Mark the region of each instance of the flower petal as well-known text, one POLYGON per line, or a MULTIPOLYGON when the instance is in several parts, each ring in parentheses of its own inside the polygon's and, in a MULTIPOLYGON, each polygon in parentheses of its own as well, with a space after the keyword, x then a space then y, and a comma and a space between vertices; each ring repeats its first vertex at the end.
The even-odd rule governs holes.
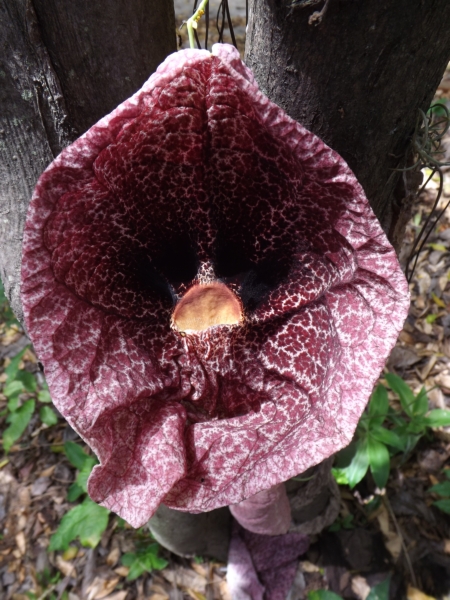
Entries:
POLYGON ((409 304, 408 288, 395 255, 352 172, 342 158, 266 98, 232 46, 215 45, 212 52, 187 50, 171 55, 140 90, 60 154, 38 180, 27 218, 23 245, 22 296, 27 327, 45 370, 54 403, 100 458, 88 485, 92 497, 139 527, 151 516, 161 501, 171 507, 194 512, 239 502, 322 461, 350 441, 367 399, 402 326, 409 304), (226 286, 239 298, 245 319, 233 325, 215 325, 188 335, 171 328, 174 306, 192 287, 214 281, 226 286))

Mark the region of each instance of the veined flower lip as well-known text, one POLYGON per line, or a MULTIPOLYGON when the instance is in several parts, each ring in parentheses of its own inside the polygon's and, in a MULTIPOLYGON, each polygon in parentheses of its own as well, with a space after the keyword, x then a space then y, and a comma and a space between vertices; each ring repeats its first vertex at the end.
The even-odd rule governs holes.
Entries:
POLYGON ((44 367, 54 404, 101 459, 88 482, 91 496, 136 526, 144 524, 162 502, 176 509, 198 512, 238 502, 308 469, 347 444, 406 316, 409 304, 408 288, 395 256, 356 179, 342 159, 263 96, 233 47, 216 44, 212 52, 188 50, 170 56, 139 92, 108 115, 55 159, 38 181, 27 218, 23 245, 22 296, 27 328, 44 367), (245 326, 214 326, 184 338, 170 327, 174 301, 166 282, 179 279, 179 264, 171 259, 171 243, 183 260, 182 279, 194 282, 197 262, 215 260, 218 281, 244 270, 248 273, 238 293, 245 313, 245 326))

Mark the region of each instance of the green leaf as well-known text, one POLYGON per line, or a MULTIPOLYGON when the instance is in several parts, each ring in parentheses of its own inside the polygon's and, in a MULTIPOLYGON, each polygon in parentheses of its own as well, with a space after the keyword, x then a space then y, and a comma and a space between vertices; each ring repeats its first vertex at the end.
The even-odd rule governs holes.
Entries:
POLYGON ((355 455, 349 466, 345 469, 347 474, 349 485, 352 488, 364 478, 369 466, 369 460, 367 444, 367 438, 356 443, 357 450, 355 455))
POLYGON ((334 468, 332 468, 332 474, 336 481, 338 485, 348 485, 348 479, 346 471, 346 469, 334 468))
POLYGON ((383 385, 379 384, 375 389, 371 397, 368 409, 368 413, 371 418, 371 424, 381 425, 385 419, 387 415, 389 407, 389 403, 387 391, 383 385))
POLYGON ((425 415, 429 411, 428 399, 426 391, 423 386, 419 393, 416 397, 414 403, 413 409, 414 415, 421 416, 425 415))
POLYGON ((17 406, 13 409, 12 407, 16 402, 18 406, 18 395, 24 391, 24 386, 21 381, 13 380, 5 385, 3 389, 3 394, 11 401, 11 407, 8 405, 9 410, 16 410, 17 406))
POLYGON ((64 447, 65 453, 70 463, 75 467, 80 470, 82 469, 87 459, 92 459, 92 457, 86 453, 80 445, 76 443, 71 441, 64 442, 64 447))
POLYGON ((48 389, 42 389, 38 394, 38 400, 42 403, 51 403, 51 398, 48 389))
POLYGON ((76 479, 76 484, 85 492, 87 492, 87 481, 95 464, 98 464, 98 461, 93 457, 89 456, 85 462, 82 468, 79 472, 76 479))
POLYGON ((135 553, 125 553, 122 557, 122 564, 130 569, 127 578, 130 581, 134 580, 146 572, 149 572, 153 570, 160 570, 166 567, 169 564, 166 560, 158 556, 159 544, 155 543, 139 550, 135 553))
POLYGON ((338 595, 333 592, 326 590, 315 590, 313 591, 308 591, 307 596, 308 600, 342 600, 342 597, 338 595))
POLYGON ((67 497, 67 498, 69 502, 73 502, 75 501, 86 492, 85 491, 76 481, 75 483, 71 484, 68 490, 67 497))
POLYGON ((337 453, 335 465, 338 469, 342 469, 348 467, 352 461, 356 453, 358 447, 358 443, 356 441, 352 441, 349 445, 345 447, 337 453))
POLYGON ((368 452, 370 469, 377 487, 381 489, 386 487, 390 470, 390 459, 389 452, 385 445, 369 436, 368 443, 368 452))
POLYGON ((409 434, 404 436, 404 441, 405 439, 404 457, 407 457, 412 451, 422 436, 422 434, 418 435, 409 434))
POLYGON ((84 451, 81 446, 71 441, 69 441, 64 444, 65 453, 70 463, 79 470, 76 480, 69 490, 68 495, 69 501, 74 501, 81 495, 87 492, 87 481, 94 465, 98 464, 98 460, 84 451))
POLYGON ((447 468, 446 470, 445 468, 443 472, 445 476, 447 479, 450 479, 450 468, 447 468))
POLYGON ((450 497, 450 481, 445 481, 434 485, 430 488, 429 488, 428 492, 436 493, 442 496, 446 496, 450 497))
POLYGON ((450 499, 441 499, 443 500, 438 500, 434 502, 433 501, 433 505, 437 506, 439 509, 446 513, 450 514, 450 499))
POLYGON ((435 243, 429 243, 428 246, 432 248, 432 249, 436 251, 447 252, 447 248, 443 244, 435 243))
POLYGON ((369 594, 365 600, 389 600, 389 592, 390 582, 391 576, 389 575, 386 580, 377 585, 372 588, 369 594))
POLYGON ((7 382, 14 380, 19 369, 19 365, 25 352, 28 346, 25 348, 14 357, 11 360, 9 364, 5 369, 5 373, 7 376, 7 382))
POLYGON ((66 550, 71 542, 78 538, 83 546, 93 548, 97 547, 103 533, 106 529, 108 524, 109 512, 106 508, 99 506, 87 496, 82 503, 72 509, 64 515, 58 528, 51 538, 49 548, 50 551, 57 550, 66 550))
POLYGON ((430 427, 434 427, 449 426, 450 424, 450 410, 440 409, 434 409, 429 412, 425 419, 426 424, 430 427))
POLYGON ((405 446, 405 440, 403 439, 393 431, 380 426, 376 426, 370 429, 370 433, 373 438, 382 443, 393 447, 403 451, 405 446))
POLYGON ((434 293, 432 291, 431 296, 432 298, 435 303, 436 304, 441 308, 446 309, 447 307, 445 302, 434 293))
POLYGON ((389 408, 388 417, 389 421, 398 428, 404 427, 406 428, 407 423, 405 419, 401 414, 402 413, 397 412, 391 407, 389 408))
POLYGON ((19 370, 16 375, 15 380, 22 382, 25 389, 27 391, 30 393, 34 393, 36 391, 37 385, 35 377, 33 374, 25 370, 19 370))
POLYGON ((54 425, 58 422, 58 418, 56 414, 53 410, 53 409, 47 406, 42 406, 39 410, 39 416, 42 422, 47 425, 50 426, 54 425))
POLYGON ((389 386, 399 397, 401 405, 404 411, 408 416, 412 417, 413 413, 413 409, 415 397, 412 391, 409 387, 401 378, 394 374, 388 372, 385 376, 389 386))
POLYGON ((411 420, 406 429, 407 433, 412 433, 421 436, 425 433, 428 426, 429 426, 425 416, 418 416, 414 415, 411 420))
POLYGON ((6 323, 7 327, 11 327, 12 325, 16 325, 20 330, 20 325, 10 307, 8 301, 4 292, 3 282, 0 279, 0 321, 6 323))
POLYGON ((437 314, 430 314, 426 316, 426 322, 430 324, 434 323, 434 321, 440 316, 437 314))
POLYGON ((14 443, 14 442, 20 438, 30 421, 35 408, 35 400, 28 400, 17 410, 9 415, 8 419, 9 425, 3 433, 3 447, 6 453, 14 443))

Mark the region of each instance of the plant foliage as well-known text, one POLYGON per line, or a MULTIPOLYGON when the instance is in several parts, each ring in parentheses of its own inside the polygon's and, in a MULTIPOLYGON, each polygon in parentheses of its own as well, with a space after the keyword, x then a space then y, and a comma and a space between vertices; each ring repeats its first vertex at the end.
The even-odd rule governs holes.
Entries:
POLYGON ((385 377, 389 387, 399 399, 401 410, 397 411, 390 406, 386 387, 380 384, 375 389, 371 397, 369 404, 358 425, 353 442, 339 453, 333 473, 339 484, 347 484, 352 488, 364 478, 369 469, 378 488, 382 489, 386 486, 389 476, 392 456, 403 453, 402 462, 407 459, 415 447, 420 438, 429 432, 430 428, 450 425, 450 411, 441 409, 429 410, 427 393, 423 387, 416 396, 403 379, 389 372, 385 377))

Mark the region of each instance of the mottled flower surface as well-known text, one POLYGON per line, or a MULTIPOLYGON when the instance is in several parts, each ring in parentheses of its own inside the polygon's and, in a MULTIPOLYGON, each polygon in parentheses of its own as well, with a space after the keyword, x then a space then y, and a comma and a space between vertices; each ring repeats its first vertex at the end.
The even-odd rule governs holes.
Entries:
POLYGON ((171 55, 141 89, 60 154, 39 179, 27 217, 23 250, 22 295, 27 328, 43 365, 55 406, 100 458, 89 480, 89 495, 137 527, 147 521, 161 502, 172 508, 196 512, 238 502, 307 469, 348 444, 374 384, 406 316, 409 294, 395 255, 352 172, 339 156, 260 93, 252 75, 231 46, 215 45, 212 52, 187 50, 171 55), (193 332, 178 331, 172 321, 174 307, 194 285, 216 285, 225 283, 242 308, 242 319, 193 332))

